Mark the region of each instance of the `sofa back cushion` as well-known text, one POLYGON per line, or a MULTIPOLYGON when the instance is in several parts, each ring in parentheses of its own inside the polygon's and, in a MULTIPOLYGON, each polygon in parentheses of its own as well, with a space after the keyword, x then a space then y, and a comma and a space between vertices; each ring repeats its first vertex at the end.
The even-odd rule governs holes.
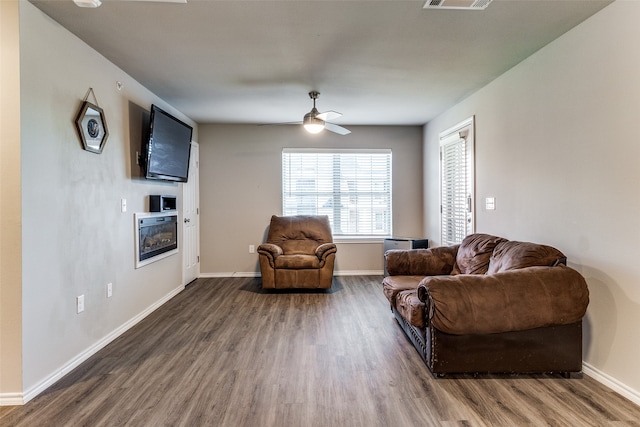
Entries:
POLYGON ((491 256, 495 247, 499 244, 507 241, 506 239, 486 234, 473 234, 464 238, 459 247, 456 257, 456 261, 451 275, 464 274, 483 274, 487 273, 491 256))
POLYGON ((526 242, 510 241, 505 241, 498 244, 495 248, 490 258, 487 274, 491 274, 511 270, 535 266, 555 266, 559 264, 566 264, 566 258, 564 254, 555 248, 549 246, 526 242))
POLYGON ((385 261, 387 270, 390 276, 411 275, 422 276, 451 274, 456 258, 456 256, 459 245, 452 246, 443 246, 426 249, 398 250, 388 250, 385 254, 385 261))
POLYGON ((271 243, 280 247, 285 255, 304 254, 314 254, 315 249, 320 245, 324 243, 332 243, 332 235, 328 215, 310 216, 279 216, 273 215, 271 220, 267 238, 267 243, 271 243))

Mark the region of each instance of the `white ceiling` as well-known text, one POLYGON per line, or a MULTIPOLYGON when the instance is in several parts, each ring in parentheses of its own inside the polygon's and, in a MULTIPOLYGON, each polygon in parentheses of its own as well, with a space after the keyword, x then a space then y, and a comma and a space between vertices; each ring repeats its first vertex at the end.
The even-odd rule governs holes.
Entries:
POLYGON ((104 0, 98 9, 79 8, 70 0, 30 0, 38 7, 167 102, 199 123, 264 123, 298 121, 311 109, 310 90, 319 90, 318 110, 338 110, 345 115, 334 122, 341 124, 421 125, 474 92, 539 49, 609 4, 610 0, 494 0, 485 11, 423 9, 424 1, 302 1, 244 1, 190 0, 185 4, 124 0, 104 0))

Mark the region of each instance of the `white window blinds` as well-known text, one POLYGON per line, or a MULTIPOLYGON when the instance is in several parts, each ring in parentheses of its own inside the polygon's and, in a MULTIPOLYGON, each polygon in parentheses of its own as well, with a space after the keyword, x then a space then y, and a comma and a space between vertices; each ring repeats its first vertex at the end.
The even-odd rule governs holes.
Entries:
POLYGON ((334 236, 357 237, 390 236, 392 228, 392 213, 391 175, 392 155, 391 150, 326 150, 284 149, 282 155, 283 215, 328 215, 330 220, 334 236))
POLYGON ((452 245, 460 243, 467 235, 473 233, 474 229, 473 208, 474 204, 473 195, 473 142, 468 135, 474 136, 469 130, 474 121, 470 119, 457 126, 455 131, 447 131, 442 133, 440 137, 441 175, 441 245, 452 245))

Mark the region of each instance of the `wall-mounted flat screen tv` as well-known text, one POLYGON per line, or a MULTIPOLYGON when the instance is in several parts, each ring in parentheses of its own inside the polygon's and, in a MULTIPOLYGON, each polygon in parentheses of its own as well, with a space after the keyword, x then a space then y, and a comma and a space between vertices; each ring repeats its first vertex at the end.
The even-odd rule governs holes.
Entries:
POLYGON ((150 124, 148 134, 143 151, 146 160, 143 162, 146 179, 152 179, 183 182, 187 182, 188 177, 191 141, 193 129, 192 127, 156 106, 152 104, 150 115, 150 124))

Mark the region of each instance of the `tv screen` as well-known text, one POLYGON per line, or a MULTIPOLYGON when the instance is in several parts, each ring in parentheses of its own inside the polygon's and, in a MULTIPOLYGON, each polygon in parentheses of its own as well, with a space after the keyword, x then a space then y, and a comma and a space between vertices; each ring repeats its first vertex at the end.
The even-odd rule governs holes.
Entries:
POLYGON ((192 127, 152 104, 150 115, 150 125, 145 151, 146 156, 145 167, 145 178, 183 182, 187 182, 188 176, 191 141, 193 131, 192 127))

